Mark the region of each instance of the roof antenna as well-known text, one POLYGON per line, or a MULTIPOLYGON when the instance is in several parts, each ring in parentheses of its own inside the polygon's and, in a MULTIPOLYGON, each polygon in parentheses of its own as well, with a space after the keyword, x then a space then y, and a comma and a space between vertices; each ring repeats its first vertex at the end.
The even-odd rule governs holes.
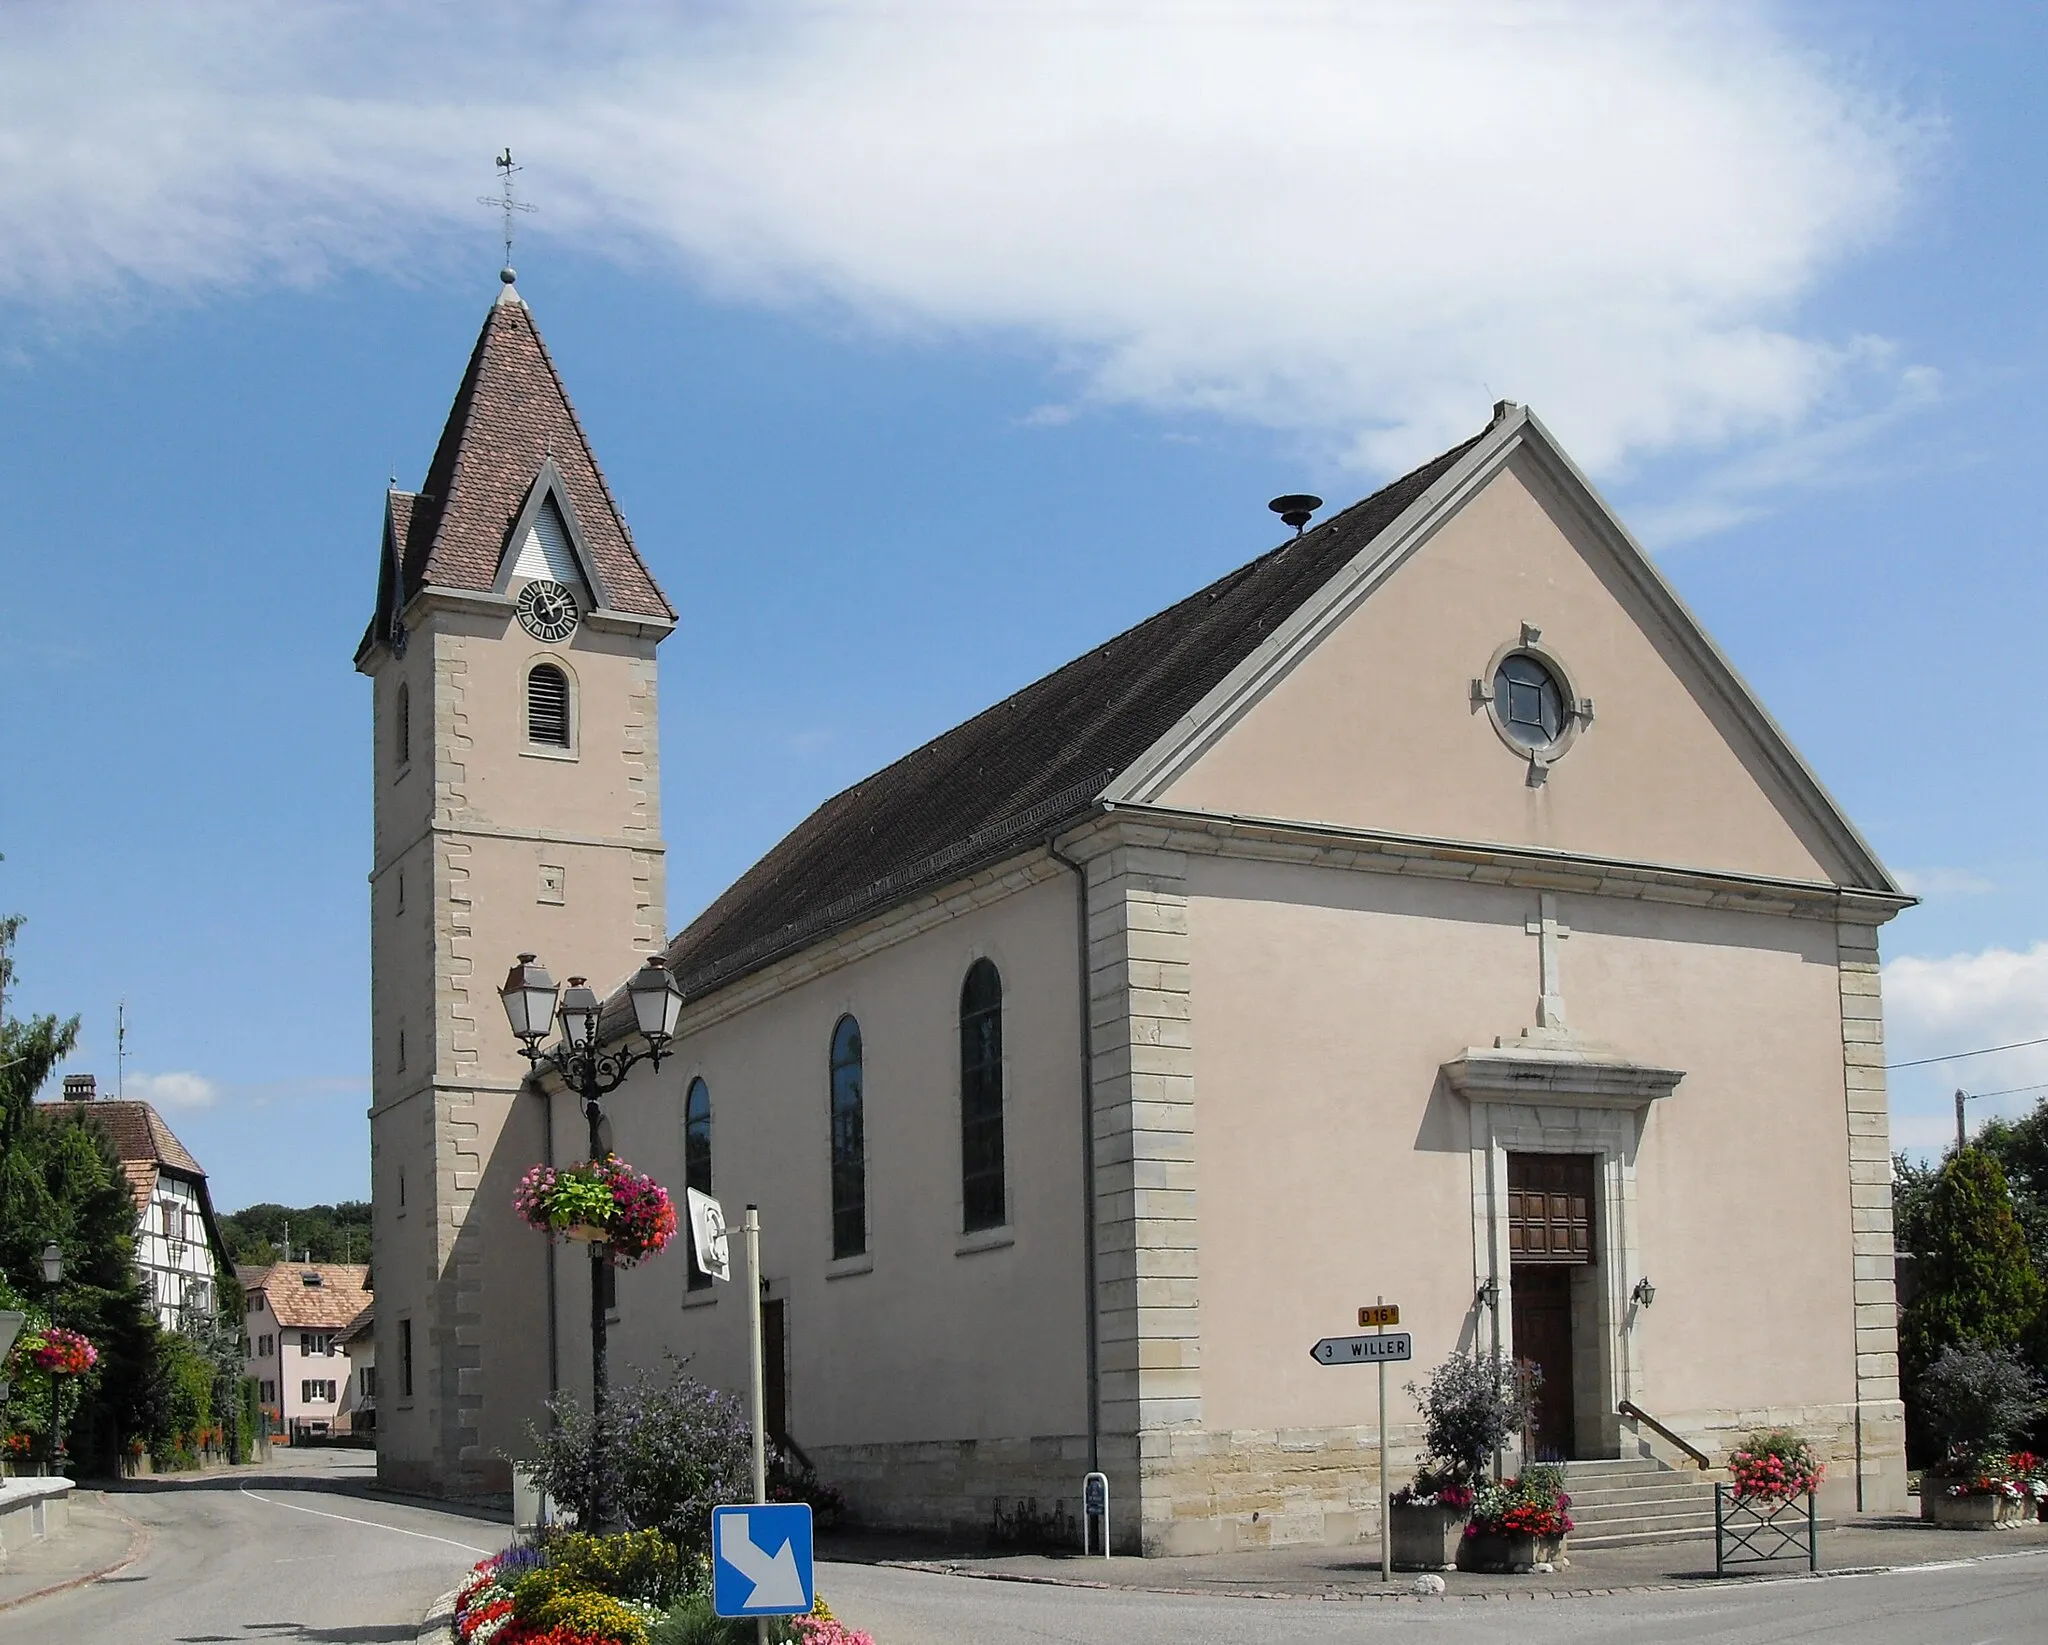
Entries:
POLYGON ((1297 536, 1301 534, 1314 512, 1322 506, 1323 500, 1319 497, 1306 494, 1288 494, 1272 499, 1268 505, 1269 509, 1280 516, 1284 524, 1293 527, 1297 536))
POLYGON ((493 160, 500 173, 502 193, 500 197, 478 196, 478 202, 503 213, 504 264, 499 277, 508 288, 517 280, 512 261, 515 212, 533 213, 537 208, 533 204, 516 200, 513 177, 524 168, 515 164, 508 146, 493 160))
POLYGON ((117 1100, 125 1094, 125 1062, 129 1054, 126 1052, 125 1001, 117 1001, 117 1100))

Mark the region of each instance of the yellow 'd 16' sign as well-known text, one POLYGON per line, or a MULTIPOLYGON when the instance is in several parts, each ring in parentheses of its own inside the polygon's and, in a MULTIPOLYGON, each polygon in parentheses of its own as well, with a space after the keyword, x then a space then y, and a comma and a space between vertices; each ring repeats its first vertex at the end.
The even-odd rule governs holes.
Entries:
POLYGON ((1358 1326, 1363 1327, 1381 1327, 1398 1325, 1400 1321, 1399 1305, 1387 1304, 1361 1306, 1358 1310, 1358 1326))

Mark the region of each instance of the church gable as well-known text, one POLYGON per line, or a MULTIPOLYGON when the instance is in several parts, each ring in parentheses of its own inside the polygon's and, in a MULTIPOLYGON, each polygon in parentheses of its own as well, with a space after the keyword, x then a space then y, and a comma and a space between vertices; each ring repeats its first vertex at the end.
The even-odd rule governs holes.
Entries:
POLYGON ((1166 743, 1138 762, 1111 796, 1155 805, 1890 891, 1889 877, 1652 567, 1534 420, 1513 410, 1440 497, 1395 524, 1295 624, 1237 669, 1166 743))

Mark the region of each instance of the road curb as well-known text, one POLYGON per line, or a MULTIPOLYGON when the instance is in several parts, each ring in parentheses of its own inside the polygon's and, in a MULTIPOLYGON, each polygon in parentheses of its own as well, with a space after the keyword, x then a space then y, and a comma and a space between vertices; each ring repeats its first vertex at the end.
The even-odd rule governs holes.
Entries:
POLYGON ((1362 1589, 1329 1585, 1319 1591, 1228 1589, 1117 1582, 1034 1573, 1005 1572, 942 1561, 880 1560, 869 1562, 878 1567, 991 1581, 1107 1592, 1142 1593, 1177 1597, 1222 1598, 1323 1603, 1352 1601, 1431 1603, 1462 1602, 1489 1603, 1554 1600, 1672 1592, 1716 1592, 1742 1587, 1896 1574, 1926 1569, 1995 1563, 2015 1558, 2048 1556, 2048 1549, 2022 1549, 1917 1563, 1848 1567, 1811 1573, 1803 1570, 1716 1578, 1581 1587, 1509 1589, 1418 1595, 1404 1583, 1362 1589))
POLYGON ((453 1589, 436 1599, 428 1609, 415 1636, 415 1645, 449 1645, 452 1640, 454 1611, 459 1589, 453 1589))
POLYGON ((120 1559, 101 1568, 1 1602, 0 1613, 10 1611, 38 1600, 85 1586, 117 1574, 139 1560, 149 1549, 151 1538, 147 1529, 108 1501, 105 1491, 96 1491, 100 1504, 128 1524, 131 1530, 129 1546, 120 1559))

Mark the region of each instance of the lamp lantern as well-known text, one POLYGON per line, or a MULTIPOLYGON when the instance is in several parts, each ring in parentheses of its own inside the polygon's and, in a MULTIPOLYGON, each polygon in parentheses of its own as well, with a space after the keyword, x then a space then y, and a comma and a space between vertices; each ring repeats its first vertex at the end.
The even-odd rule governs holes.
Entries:
POLYGON ((642 966, 630 979, 627 986, 632 1002, 639 1031, 655 1045, 663 1046, 674 1034, 681 1018, 682 998, 659 955, 649 955, 642 966))
POLYGON ((562 996, 559 1015, 565 1037, 571 1044, 579 1048, 595 1047, 600 1003, 584 977, 570 977, 568 987, 562 996))
POLYGON ((60 1283, 63 1277, 64 1263, 62 1251, 58 1243, 54 1239, 45 1245, 41 1257, 42 1274, 47 1283, 54 1286, 60 1283))
POLYGON ((552 978, 532 953, 523 953, 508 975, 500 994, 513 1034, 530 1050, 547 1034, 554 1019, 558 989, 552 978))
POLYGON ((1639 1279, 1631 1293, 1631 1299, 1646 1309, 1653 1304, 1656 1292, 1656 1288, 1650 1279, 1646 1276, 1639 1279))

